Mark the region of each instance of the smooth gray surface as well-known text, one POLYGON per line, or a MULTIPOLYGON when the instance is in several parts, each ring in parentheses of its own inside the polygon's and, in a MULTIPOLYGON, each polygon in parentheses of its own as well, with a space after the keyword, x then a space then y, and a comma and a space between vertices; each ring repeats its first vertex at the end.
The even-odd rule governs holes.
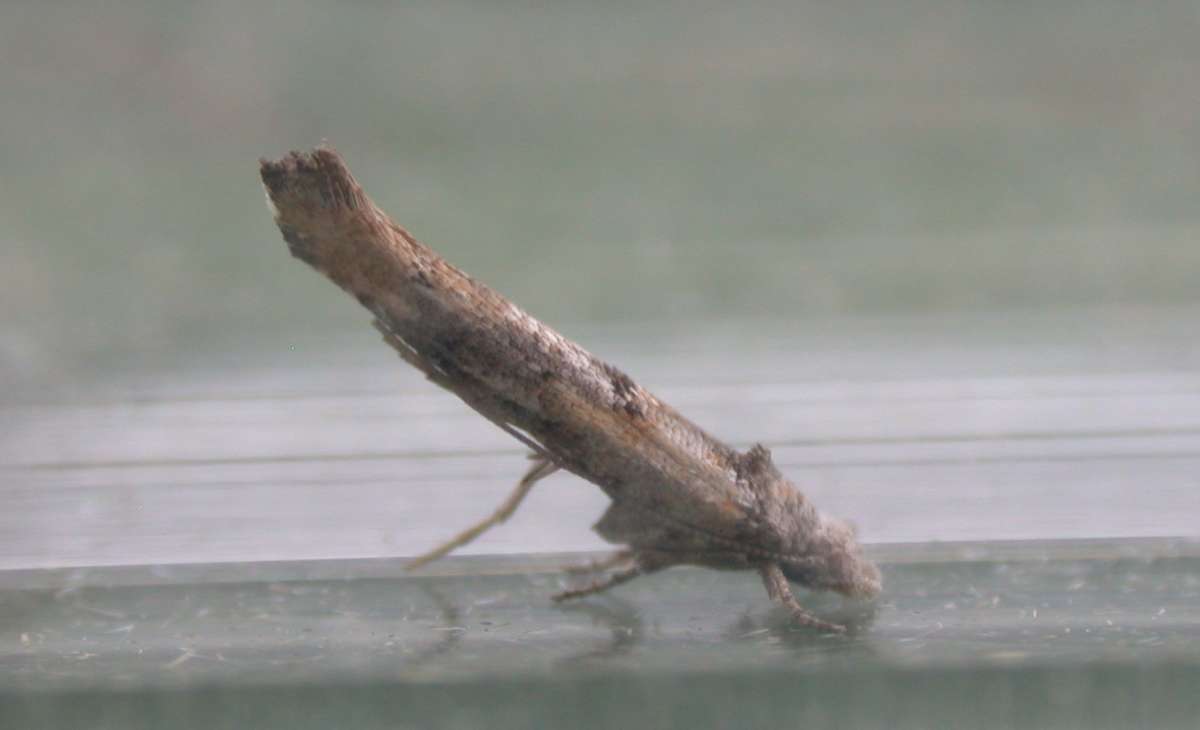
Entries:
MULTIPOLYGON (((773 449, 777 463, 823 509, 854 520, 869 543, 1179 536, 1200 536, 1200 354, 1191 310, 1089 310, 1063 312, 791 322, 766 321, 571 329, 568 333, 617 364, 686 415, 740 448, 760 440, 773 449)), ((417 554, 495 509, 525 467, 521 447, 452 397, 424 382, 374 337, 365 323, 347 338, 222 354, 186 367, 109 374, 94 386, 37 394, 13 394, 0 408, 0 568, 401 556, 417 554)), ((539 485, 510 522, 488 533, 464 552, 480 554, 597 550, 605 547, 589 528, 606 506, 598 488, 562 473, 539 485)))

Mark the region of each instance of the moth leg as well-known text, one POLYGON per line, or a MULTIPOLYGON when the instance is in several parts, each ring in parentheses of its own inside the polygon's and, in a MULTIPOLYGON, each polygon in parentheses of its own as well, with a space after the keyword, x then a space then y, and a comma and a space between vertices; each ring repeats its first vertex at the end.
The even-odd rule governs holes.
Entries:
POLYGON ((488 529, 505 521, 512 515, 536 482, 552 474, 559 469, 558 465, 539 455, 531 455, 532 465, 509 496, 491 516, 465 530, 453 538, 434 549, 413 559, 406 566, 408 570, 413 570, 435 560, 472 541, 488 529))
POLYGON ((808 612, 798 601, 793 594, 787 579, 777 564, 769 563, 760 567, 759 571, 768 594, 771 599, 781 604, 789 610, 795 623, 799 625, 808 626, 823 631, 843 633, 847 630, 844 626, 825 621, 808 612))
POLYGON ((406 363, 410 364, 425 375, 427 379, 444 388, 450 389, 451 384, 442 373, 417 350, 395 332, 385 320, 381 313, 372 323, 376 330, 382 334, 384 341, 392 347, 406 363))
POLYGON ((560 602, 599 593, 629 581, 643 574, 643 569, 637 564, 623 570, 611 574, 604 578, 598 579, 590 584, 581 588, 562 591, 552 596, 552 600, 560 602))
POLYGON ((561 568, 565 573, 576 575, 588 575, 623 566, 632 560, 635 554, 632 550, 624 549, 613 553, 603 558, 589 561, 585 563, 566 565, 561 568))
MULTIPOLYGON (((668 563, 662 560, 650 558, 643 554, 632 554, 633 561, 632 565, 597 580, 581 588, 565 590, 552 596, 552 600, 559 602, 583 597, 602 592, 627 582, 641 575, 646 575, 667 567, 668 563)), ((630 551, 621 551, 612 557, 620 556, 630 551)))

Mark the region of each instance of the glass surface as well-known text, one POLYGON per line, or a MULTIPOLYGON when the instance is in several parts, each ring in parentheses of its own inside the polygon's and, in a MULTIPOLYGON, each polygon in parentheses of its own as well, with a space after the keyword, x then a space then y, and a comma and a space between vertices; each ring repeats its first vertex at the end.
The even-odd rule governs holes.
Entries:
POLYGON ((95 569, 8 574, 0 590, 0 709, 12 727, 63 726, 87 718, 89 727, 207 727, 237 717, 255 727, 437 725, 507 727, 553 721, 594 728, 667 716, 703 726, 807 720, 858 727, 1009 726, 1030 722, 1040 727, 1187 727, 1200 709, 1200 695, 1183 689, 1196 681, 1200 642, 1200 553, 1195 542, 1122 541, 877 548, 887 592, 877 605, 858 605, 820 596, 803 597, 811 609, 850 626, 848 636, 828 635, 790 626, 786 613, 770 608, 754 575, 679 568, 636 580, 608 596, 560 606, 547 598, 568 581, 552 567, 586 555, 452 559, 431 576, 404 575, 395 560, 95 569))

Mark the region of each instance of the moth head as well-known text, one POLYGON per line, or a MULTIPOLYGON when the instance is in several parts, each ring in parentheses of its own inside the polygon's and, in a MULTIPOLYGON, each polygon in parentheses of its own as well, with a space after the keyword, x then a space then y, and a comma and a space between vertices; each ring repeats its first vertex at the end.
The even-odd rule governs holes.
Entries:
POLYGON ((853 598, 873 598, 881 592, 881 577, 877 566, 863 554, 852 525, 843 521, 822 516, 816 530, 806 542, 804 550, 791 559, 782 561, 780 567, 789 580, 811 588, 834 591, 853 598))

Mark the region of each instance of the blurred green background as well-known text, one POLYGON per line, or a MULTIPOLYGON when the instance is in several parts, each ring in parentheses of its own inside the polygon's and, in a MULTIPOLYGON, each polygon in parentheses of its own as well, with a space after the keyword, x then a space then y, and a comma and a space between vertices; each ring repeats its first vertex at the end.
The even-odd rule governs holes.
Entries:
POLYGON ((6 381, 74 376, 100 367, 181 357, 217 346, 366 326, 352 302, 287 258, 263 202, 254 160, 330 140, 378 202, 426 243, 551 323, 968 311, 1050 306, 1181 304, 1200 300, 1200 92, 1200 17, 1193 2, 942 3, 929 1, 816 3, 438 2, 419 3, 213 2, 7 3, 0 4, 0 376, 6 381))

